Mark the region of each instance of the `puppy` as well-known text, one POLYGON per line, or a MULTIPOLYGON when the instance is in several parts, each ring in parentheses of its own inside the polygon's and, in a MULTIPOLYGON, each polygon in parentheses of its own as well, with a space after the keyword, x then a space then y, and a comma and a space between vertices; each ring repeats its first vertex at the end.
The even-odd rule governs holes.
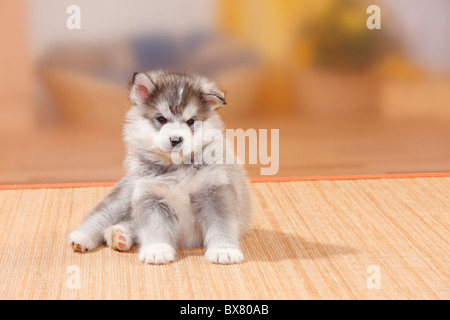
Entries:
POLYGON ((227 264, 240 263, 244 258, 239 245, 240 239, 249 227, 251 218, 250 192, 245 174, 235 158, 233 150, 228 150, 223 140, 223 124, 216 112, 217 108, 225 105, 225 96, 215 83, 202 76, 156 70, 149 72, 134 74, 130 87, 131 108, 127 114, 123 137, 127 147, 127 157, 124 163, 128 173, 97 206, 91 210, 80 226, 69 235, 69 242, 75 251, 83 252, 94 249, 105 243, 112 249, 127 251, 135 244, 139 246, 139 261, 150 264, 165 264, 175 260, 178 248, 205 247, 205 258, 214 263, 227 264))

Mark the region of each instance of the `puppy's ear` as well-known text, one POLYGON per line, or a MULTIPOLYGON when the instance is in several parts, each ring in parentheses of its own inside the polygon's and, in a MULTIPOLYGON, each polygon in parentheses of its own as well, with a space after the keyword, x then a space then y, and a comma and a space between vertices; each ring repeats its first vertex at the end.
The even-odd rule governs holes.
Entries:
POLYGON ((147 97, 155 88, 155 86, 149 77, 144 73, 134 73, 133 78, 131 83, 130 96, 130 101, 134 104, 138 105, 143 103, 147 97))
POLYGON ((222 106, 226 105, 225 94, 214 81, 212 81, 207 78, 202 76, 196 75, 195 77, 200 85, 201 90, 204 102, 205 102, 206 106, 213 110, 214 110, 222 106))
POLYGON ((216 91, 215 93, 211 93, 203 94, 204 101, 205 101, 207 106, 213 110, 215 110, 220 107, 226 105, 225 97, 224 93, 220 91, 216 91))

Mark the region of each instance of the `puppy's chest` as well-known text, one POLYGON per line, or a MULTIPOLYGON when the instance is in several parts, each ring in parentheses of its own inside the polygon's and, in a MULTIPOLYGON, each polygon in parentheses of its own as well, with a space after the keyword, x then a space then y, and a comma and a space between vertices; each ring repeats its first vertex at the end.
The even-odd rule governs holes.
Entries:
POLYGON ((201 191, 202 187, 204 187, 204 176, 197 174, 185 174, 187 175, 168 176, 140 179, 137 184, 134 196, 138 194, 138 197, 155 196, 163 201, 171 207, 178 216, 183 215, 191 215, 191 195, 201 191))
POLYGON ((198 229, 196 221, 196 212, 194 212, 191 203, 191 195, 201 190, 202 185, 197 176, 191 176, 177 179, 168 179, 168 180, 151 183, 151 192, 154 194, 168 205, 176 216, 178 228, 177 239, 179 245, 183 247, 197 247, 201 246, 202 240, 200 231, 198 229))
POLYGON ((189 181, 183 181, 183 183, 164 183, 158 184, 155 190, 158 196, 166 203, 172 208, 176 215, 180 218, 185 217, 192 216, 193 213, 191 207, 191 200, 190 193, 191 195, 192 186, 189 181))
POLYGON ((208 166, 199 170, 188 170, 165 175, 149 177, 144 177, 138 180, 133 195, 133 199, 141 199, 147 196, 155 196, 168 204, 175 212, 177 216, 185 214, 192 215, 191 204, 191 197, 199 193, 204 193, 205 190, 215 185, 222 185, 231 183, 226 171, 223 167, 217 166, 208 166))

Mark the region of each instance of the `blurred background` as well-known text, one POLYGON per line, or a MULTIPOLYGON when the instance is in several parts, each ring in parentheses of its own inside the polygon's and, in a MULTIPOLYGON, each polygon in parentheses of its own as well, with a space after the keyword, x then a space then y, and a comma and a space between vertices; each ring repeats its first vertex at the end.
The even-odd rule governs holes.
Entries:
MULTIPOLYGON (((332 0, 129 0, 1 0, 0 7, 0 184, 107 181, 117 181, 124 173, 122 164, 125 154, 121 133, 124 116, 130 105, 127 96, 127 86, 133 72, 166 67, 198 72, 216 80, 227 92, 227 105, 220 110, 227 128, 280 129, 279 176, 306 176, 450 171, 450 2, 446 0, 400 0, 392 1, 332 0), (373 3, 381 8, 381 29, 369 30, 365 23, 370 16, 365 10, 373 3), (69 29, 66 24, 71 15, 65 10, 74 3, 80 7, 80 29, 69 29)), ((247 165, 249 176, 259 177, 261 165, 247 165)))

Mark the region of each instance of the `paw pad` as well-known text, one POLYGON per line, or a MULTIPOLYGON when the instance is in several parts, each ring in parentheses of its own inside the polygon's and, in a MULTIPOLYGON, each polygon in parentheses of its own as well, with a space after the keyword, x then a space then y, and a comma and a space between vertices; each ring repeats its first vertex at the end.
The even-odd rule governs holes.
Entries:
POLYGON ((111 226, 105 230, 105 239, 107 243, 108 247, 109 247, 115 250, 122 251, 129 251, 133 243, 132 242, 131 234, 122 226, 111 226))
POLYGON ((84 252, 95 249, 97 246, 96 244, 90 237, 83 233, 79 231, 73 231, 69 236, 69 243, 73 249, 75 251, 84 252))

